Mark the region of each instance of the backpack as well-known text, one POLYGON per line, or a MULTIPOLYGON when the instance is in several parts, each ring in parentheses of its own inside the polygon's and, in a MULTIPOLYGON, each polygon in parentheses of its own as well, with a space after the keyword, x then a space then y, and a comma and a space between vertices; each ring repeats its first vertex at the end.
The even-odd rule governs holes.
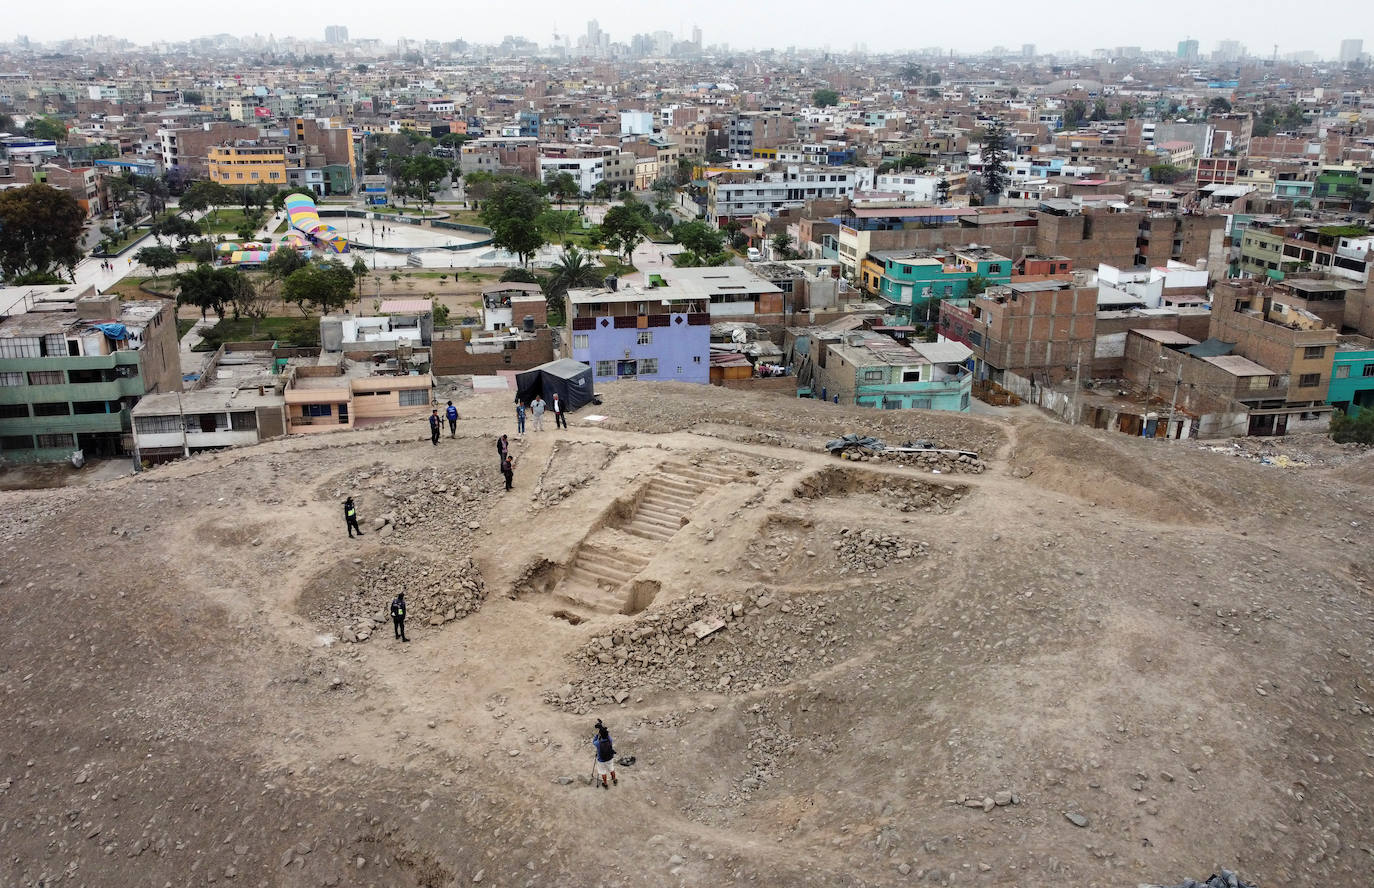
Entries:
POLYGON ((603 762, 610 761, 614 758, 615 752, 613 748, 611 738, 608 736, 603 738, 601 737, 596 738, 595 742, 598 760, 603 762))

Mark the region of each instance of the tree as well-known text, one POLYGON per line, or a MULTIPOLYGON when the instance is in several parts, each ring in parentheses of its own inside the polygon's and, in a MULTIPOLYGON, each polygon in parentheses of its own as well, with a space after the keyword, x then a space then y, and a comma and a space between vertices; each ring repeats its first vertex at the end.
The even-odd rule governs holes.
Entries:
POLYGON ((539 229, 552 239, 561 242, 563 236, 571 230, 573 217, 572 211, 549 209, 541 213, 537 221, 539 229))
POLYGON ((60 142, 66 141, 68 132, 65 124, 55 118, 44 116, 31 118, 24 126, 24 134, 30 138, 60 142))
POLYGON ((681 245, 687 250, 703 257, 717 254, 723 250, 724 235, 718 228, 701 221, 692 221, 679 224, 673 230, 672 235, 675 242, 681 245))
POLYGON ((645 229, 648 219, 628 202, 608 210, 601 224, 602 235, 607 245, 616 253, 623 256, 627 265, 631 263, 631 259, 634 249, 646 238, 645 229))
POLYGON ((1006 190, 1007 176, 1004 160, 1007 141, 1007 133, 999 117, 995 118, 985 134, 981 149, 983 168, 982 174, 984 186, 992 204, 996 204, 999 196, 1006 190))
POLYGON ((440 158, 424 155, 416 155, 405 159, 397 165, 394 175, 398 175, 405 186, 405 191, 423 203, 428 203, 432 206, 434 202, 433 192, 449 173, 449 165, 440 158))
POLYGON ((1374 444, 1374 408, 1365 407, 1352 417, 1342 410, 1335 410, 1330 425, 1330 436, 1336 443, 1359 443, 1369 445, 1374 444))
POLYGON ((1225 97, 1217 96, 1208 103, 1207 110, 1209 114, 1229 114, 1232 110, 1232 104, 1225 97))
POLYGON ((1077 129, 1085 119, 1087 114, 1087 106, 1085 102, 1081 100, 1073 100, 1068 105, 1065 111, 1064 122, 1065 129, 1077 129))
POLYGON ((365 260, 360 256, 356 256, 350 270, 355 278, 359 299, 362 300, 362 285, 369 272, 369 269, 365 260))
POLYGON ((568 290, 573 288, 595 286, 601 283, 606 269, 593 259, 590 255, 574 247, 567 247, 557 258, 542 283, 548 305, 550 317, 560 322, 565 316, 565 298, 568 290))
POLYGON ((603 180, 595 184, 592 190, 592 196, 598 199, 605 200, 609 200, 614 193, 614 186, 609 180, 603 180))
POLYGON ((656 196, 655 207, 661 210, 666 210, 671 206, 676 195, 677 187, 671 178, 662 177, 655 180, 651 185, 651 189, 656 196))
POLYGON ((560 207, 571 197, 579 195, 581 191, 575 178, 570 172, 551 170, 544 181, 549 191, 556 199, 560 207))
POLYGON ((216 219, 218 207, 231 205, 236 202, 236 195, 227 187, 218 183, 206 180, 191 183, 179 200, 179 210, 190 213, 201 212, 208 209, 212 210, 216 219))
POLYGON ((352 270, 336 259, 321 264, 308 266, 294 271, 285 280, 282 291, 282 300, 296 304, 304 314, 311 310, 324 314, 344 308, 348 302, 354 286, 354 276, 352 270))
POLYGON ((183 90, 181 93, 182 102, 191 105, 198 105, 202 104, 204 100, 204 96, 202 92, 193 90, 183 90))
POLYGON ((521 283, 538 284, 539 280, 536 274, 525 267, 512 267, 503 272, 500 278, 500 282, 512 282, 521 283))
POLYGON ((224 313, 224 308, 231 297, 231 291, 228 280, 209 264, 201 263, 193 270, 177 274, 178 293, 177 300, 178 306, 191 305, 200 309, 202 319, 207 318, 207 312, 211 310, 222 317, 224 313))
POLYGON ((0 271, 10 283, 23 283, 32 276, 49 278, 62 269, 73 270, 83 255, 79 245, 87 215, 73 195, 43 183, 0 191, 0 271))
POLYGON ((966 295, 971 298, 981 294, 986 290, 991 283, 989 279, 980 274, 975 274, 966 281, 966 295))
POLYGON ((938 203, 943 204, 949 202, 951 189, 949 181, 942 177, 937 183, 935 196, 938 203))
POLYGON ((772 236, 771 244, 773 250, 780 258, 787 259, 793 258, 794 254, 792 237, 785 232, 781 232, 772 236))
POLYGON ((525 181, 508 179, 497 184, 484 204, 480 214, 483 223, 493 231, 493 244, 518 255, 521 265, 527 264, 530 256, 546 242, 537 220, 549 204, 525 181))
POLYGON ((91 155, 92 159, 110 159, 118 157, 119 153, 119 149, 117 145, 107 142, 101 142, 92 146, 91 155))
POLYGON ((1172 184, 1185 180, 1190 174, 1189 170, 1168 164, 1158 164, 1148 167, 1150 181, 1162 184, 1172 184))
POLYGON ((819 108, 824 108, 837 105, 839 101, 839 96, 836 90, 826 88, 822 88, 814 91, 812 95, 813 103, 819 108))
POLYGON ((155 280, 159 277, 159 270, 176 267, 178 260, 176 254, 171 248, 159 246, 141 248, 134 257, 137 262, 153 270, 155 280))
POLYGON ((267 316, 272 298, 242 270, 233 268, 223 268, 218 270, 226 280, 230 301, 235 319, 246 316, 252 320, 251 333, 257 335, 259 322, 267 316))
POLYGON ((1108 118, 1108 114, 1105 100, 1099 98, 1095 101, 1090 121, 1101 121, 1108 118))

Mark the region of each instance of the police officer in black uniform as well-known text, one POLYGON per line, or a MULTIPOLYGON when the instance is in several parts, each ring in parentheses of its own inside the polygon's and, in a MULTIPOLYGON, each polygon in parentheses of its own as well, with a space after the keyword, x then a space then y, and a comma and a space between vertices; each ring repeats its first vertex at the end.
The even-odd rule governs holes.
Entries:
POLYGON ((392 601, 390 607, 390 611, 393 622, 396 638, 404 642, 408 642, 408 638, 406 638, 404 625, 406 613, 406 605, 404 596, 404 592, 400 592, 392 601))
POLYGON ((358 523, 356 509, 351 495, 344 503, 344 512, 350 538, 354 536, 355 530, 360 538, 363 534, 358 523))

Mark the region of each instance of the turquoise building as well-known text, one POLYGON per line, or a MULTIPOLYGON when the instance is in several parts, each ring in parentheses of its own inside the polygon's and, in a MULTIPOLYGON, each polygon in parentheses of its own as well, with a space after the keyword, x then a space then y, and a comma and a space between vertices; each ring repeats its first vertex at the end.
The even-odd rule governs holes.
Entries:
POLYGON ((958 249, 876 251, 870 254, 870 260, 881 267, 877 275, 877 295, 895 305, 919 311, 939 300, 964 298, 968 291, 968 282, 977 276, 985 279, 988 286, 1010 283, 1013 261, 987 248, 971 246, 958 249))
POLYGON ((1358 414, 1360 410, 1374 408, 1374 341, 1364 336, 1350 335, 1339 337, 1337 348, 1334 356, 1332 377, 1328 392, 1328 403, 1352 416, 1358 414))
MULTIPOLYGON (((954 342, 904 342, 868 329, 840 332, 816 328, 803 333, 793 348, 797 369, 799 395, 817 397, 835 403, 888 410, 903 409, 925 409, 963 412, 969 409, 973 376, 967 365, 972 352, 965 344, 954 342)), ((905 337, 910 333, 910 327, 887 328, 905 337)))

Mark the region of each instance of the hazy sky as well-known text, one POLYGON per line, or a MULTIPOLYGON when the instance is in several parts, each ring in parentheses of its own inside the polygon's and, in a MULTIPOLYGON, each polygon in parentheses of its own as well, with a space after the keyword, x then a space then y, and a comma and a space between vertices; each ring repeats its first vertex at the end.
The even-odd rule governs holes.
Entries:
POLYGON ((518 0, 508 3, 444 4, 414 0, 340 0, 286 3, 236 10, 169 0, 144 0, 125 6, 92 0, 66 0, 59 14, 10 15, 5 40, 21 33, 36 41, 109 33, 139 42, 193 37, 222 32, 322 38, 326 24, 347 25, 351 37, 461 39, 487 44, 514 33, 547 45, 553 33, 582 35, 593 16, 614 41, 627 41, 633 33, 666 30, 684 38, 699 24, 706 44, 725 42, 733 48, 814 47, 848 50, 861 43, 874 52, 937 46, 972 51, 1034 43, 1040 52, 1134 45, 1149 49, 1172 49, 1180 39, 1197 38, 1205 54, 1223 39, 1240 40, 1251 54, 1268 56, 1277 42, 1280 53, 1312 49, 1323 57, 1335 57, 1342 38, 1365 39, 1365 52, 1374 51, 1374 29, 1365 3, 1343 0, 1323 2, 1317 19, 1306 18, 1313 4, 1284 0, 1256 0, 1243 4, 1196 2, 1174 7, 1123 5, 1105 0, 1061 0, 1045 3, 1005 0, 930 3, 919 0, 865 0, 849 5, 798 0, 748 0, 726 4, 694 4, 621 0, 518 0))

